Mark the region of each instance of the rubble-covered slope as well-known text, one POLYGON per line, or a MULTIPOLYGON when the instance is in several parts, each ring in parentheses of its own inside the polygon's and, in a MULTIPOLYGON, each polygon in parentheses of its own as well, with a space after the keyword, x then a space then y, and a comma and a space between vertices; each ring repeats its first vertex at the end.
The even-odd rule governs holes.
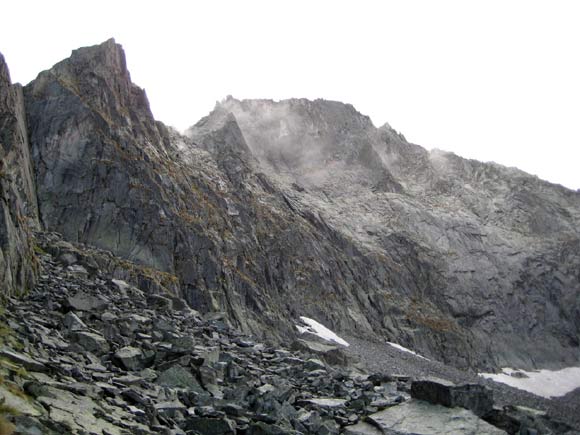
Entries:
MULTIPOLYGON (((55 233, 37 233, 38 252, 42 270, 38 285, 24 297, 7 301, 6 310, 0 313, 1 340, 0 357, 0 429, 2 433, 55 435, 72 434, 127 435, 131 434, 216 435, 251 435, 426 434, 459 435, 521 433, 576 434, 571 424, 556 420, 551 413, 515 406, 495 407, 492 390, 475 382, 454 384, 441 379, 424 379, 382 372, 365 373, 358 364, 332 365, 325 357, 331 354, 309 349, 332 348, 335 362, 341 350, 305 336, 300 342, 308 346, 299 351, 256 341, 231 327, 224 313, 201 314, 159 287, 139 286, 134 278, 147 272, 144 268, 97 249, 64 241, 55 233)), ((574 425, 573 413, 568 410, 568 420, 574 425)))

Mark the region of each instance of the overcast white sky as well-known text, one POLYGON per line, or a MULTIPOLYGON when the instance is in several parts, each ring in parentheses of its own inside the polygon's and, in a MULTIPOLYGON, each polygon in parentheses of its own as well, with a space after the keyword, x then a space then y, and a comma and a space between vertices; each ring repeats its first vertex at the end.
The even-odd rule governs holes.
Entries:
POLYGON ((208 113, 217 101, 230 94, 237 98, 326 98, 350 103, 380 126, 387 121, 410 140, 427 148, 440 148, 467 157, 516 167, 574 189, 580 189, 580 1, 524 1, 412 0, 390 1, 298 1, 168 1, 50 1, 4 0, 1 8, 0 49, 10 66, 13 81, 26 83, 80 46, 96 44, 113 37, 124 46, 133 81, 146 89, 156 118, 183 130, 208 113))

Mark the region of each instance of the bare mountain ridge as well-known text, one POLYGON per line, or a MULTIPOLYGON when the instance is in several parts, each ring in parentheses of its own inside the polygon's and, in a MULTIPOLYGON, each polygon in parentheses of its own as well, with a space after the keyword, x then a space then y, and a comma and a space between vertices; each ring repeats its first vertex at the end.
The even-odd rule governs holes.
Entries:
POLYGON ((144 91, 131 83, 121 47, 111 40, 98 46, 80 49, 25 87, 24 101, 41 224, 46 229, 60 232, 71 241, 91 244, 167 274, 168 290, 181 294, 196 310, 225 312, 233 325, 251 333, 287 341, 296 333, 294 324, 299 315, 311 316, 339 332, 399 342, 427 356, 462 367, 556 367, 578 363, 580 336, 580 244, 579 240, 580 194, 509 168, 463 159, 450 153, 423 150, 387 126, 378 129, 350 105, 322 100, 239 101, 229 97, 183 136, 153 119, 144 91))

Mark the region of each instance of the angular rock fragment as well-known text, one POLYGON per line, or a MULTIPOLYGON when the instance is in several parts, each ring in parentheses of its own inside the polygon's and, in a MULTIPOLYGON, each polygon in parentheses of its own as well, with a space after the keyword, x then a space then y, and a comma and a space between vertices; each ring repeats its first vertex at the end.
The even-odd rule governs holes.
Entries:
POLYGON ((408 435, 502 435, 507 433, 482 420, 469 410, 458 408, 450 408, 417 400, 411 400, 400 405, 392 407, 368 417, 367 421, 387 434, 408 435))
POLYGON ((86 324, 73 312, 68 312, 63 319, 63 323, 66 328, 70 331, 88 330, 88 328, 86 324))
POLYGON ((185 426, 186 430, 196 431, 201 434, 208 435, 234 435, 236 432, 236 425, 230 420, 226 418, 193 417, 188 419, 185 426))
POLYGON ((0 356, 6 358, 30 371, 41 372, 46 372, 48 369, 45 364, 37 361, 26 354, 20 353, 10 349, 2 348, 0 351, 0 356))
POLYGON ((109 351, 110 347, 105 337, 99 334, 91 332, 81 331, 76 331, 71 334, 71 340, 79 345, 86 350, 93 353, 97 355, 101 355, 109 351))
POLYGON ((461 407, 472 411, 479 416, 483 416, 492 410, 493 406, 493 393, 488 387, 477 384, 468 384, 456 385, 450 381, 434 378, 414 381, 411 386, 411 396, 417 399, 426 401, 435 404, 439 404, 448 407, 461 407))
POLYGON ((145 358, 143 353, 141 349, 129 346, 127 346, 122 348, 115 352, 114 358, 125 370, 134 371, 142 369, 145 367, 145 358))
POLYGON ((95 314, 98 313, 104 309, 109 305, 109 301, 100 296, 93 296, 89 294, 83 292, 79 292, 66 300, 68 306, 75 310, 79 311, 83 311, 90 312, 95 314))

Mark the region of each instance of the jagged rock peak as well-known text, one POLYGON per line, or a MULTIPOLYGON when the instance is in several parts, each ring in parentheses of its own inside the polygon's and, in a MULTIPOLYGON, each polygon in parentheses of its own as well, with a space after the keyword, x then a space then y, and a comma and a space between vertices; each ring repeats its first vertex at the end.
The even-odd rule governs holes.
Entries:
POLYGON ((396 130, 387 122, 385 122, 382 126, 378 128, 379 132, 386 134, 388 138, 397 140, 407 143, 407 141, 404 135, 396 130))
POLYGON ((234 114, 250 149, 255 157, 273 172, 288 171, 299 177, 303 183, 318 185, 337 181, 341 175, 354 176, 353 171, 357 172, 356 179, 384 191, 402 191, 400 184, 392 177, 374 146, 379 140, 376 129, 369 117, 358 112, 352 105, 334 101, 322 100, 292 99, 279 101, 269 100, 238 100, 232 97, 228 97, 217 106, 234 114))
POLYGON ((11 82, 9 70, 2 53, 0 53, 0 86, 7 86, 11 84, 11 82))
POLYGON ((100 44, 92 46, 80 48, 72 51, 71 56, 67 59, 55 65, 56 70, 64 63, 72 63, 81 68, 76 70, 78 73, 83 72, 91 72, 96 70, 100 72, 104 69, 130 80, 130 75, 126 65, 126 59, 124 51, 121 45, 117 43, 113 37, 100 44))
POLYGON ((368 116, 362 114, 355 109, 353 105, 337 101, 321 99, 310 100, 305 98, 301 98, 283 99, 278 101, 270 99, 249 99, 239 100, 229 95, 219 103, 220 106, 238 115, 242 112, 246 112, 252 114, 258 113, 267 120, 272 117, 277 118, 287 112, 288 115, 299 115, 309 120, 313 123, 323 121, 327 126, 335 124, 345 128, 351 128, 355 126, 362 128, 370 128, 374 127, 371 120, 368 116))
POLYGON ((218 103, 213 111, 207 116, 203 118, 193 126, 188 129, 185 134, 203 148, 215 154, 230 151, 250 156, 251 152, 247 145, 234 114, 218 103))
POLYGON ((121 45, 112 38, 100 44, 73 50, 70 57, 61 61, 48 70, 40 73, 38 77, 27 86, 33 96, 44 95, 48 90, 45 85, 56 80, 60 86, 77 96, 93 109, 98 111, 107 120, 124 117, 128 111, 136 111, 148 121, 152 121, 153 117, 145 91, 133 83, 127 68, 125 53, 121 45))

